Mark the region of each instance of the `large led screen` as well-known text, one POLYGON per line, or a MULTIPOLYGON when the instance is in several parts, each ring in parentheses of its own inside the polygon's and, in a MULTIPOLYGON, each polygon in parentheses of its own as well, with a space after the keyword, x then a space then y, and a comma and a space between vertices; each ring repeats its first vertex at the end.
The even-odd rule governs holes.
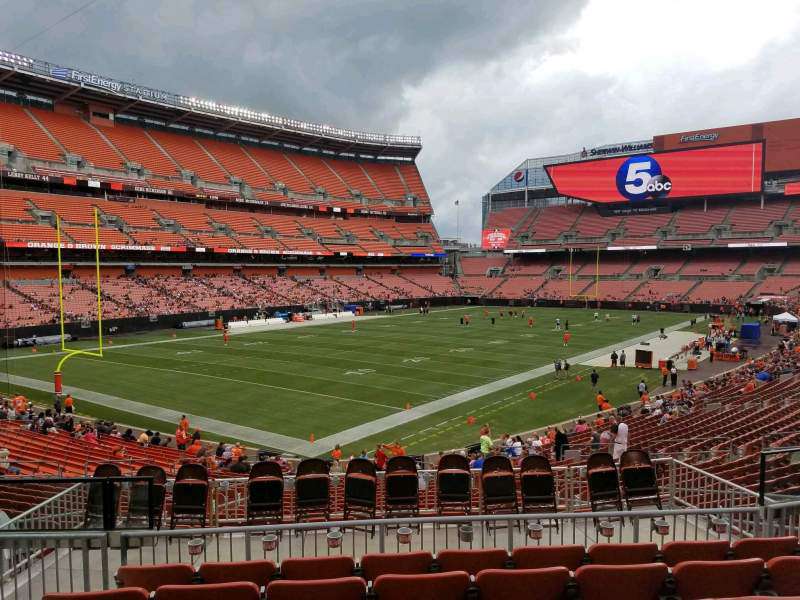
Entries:
POLYGON ((646 202, 654 200, 741 194, 761 191, 763 154, 762 142, 758 142, 612 158, 546 166, 547 172, 558 194, 597 203, 646 202))

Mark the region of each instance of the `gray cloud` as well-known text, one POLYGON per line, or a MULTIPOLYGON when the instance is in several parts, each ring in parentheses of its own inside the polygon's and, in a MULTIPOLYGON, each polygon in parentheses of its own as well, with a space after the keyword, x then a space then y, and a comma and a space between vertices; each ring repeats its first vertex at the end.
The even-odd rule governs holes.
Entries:
MULTIPOLYGON (((20 49, 20 53, 174 91, 349 128, 422 135, 424 148, 418 162, 434 202, 437 227, 444 236, 456 234, 454 200, 461 199, 461 234, 476 241, 480 225, 480 196, 525 157, 573 151, 581 146, 648 137, 657 133, 724 124, 797 116, 792 102, 800 88, 800 76, 786 65, 798 64, 797 28, 760 43, 748 56, 704 60, 707 37, 681 39, 682 54, 664 44, 656 44, 624 17, 604 16, 615 3, 600 9, 582 0, 524 1, 397 0, 393 2, 358 0, 295 0, 289 1, 223 0, 99 0, 96 4, 20 49), (609 69, 593 61, 616 43, 621 51, 608 53, 609 69)), ((79 6, 83 0, 0 1, 0 46, 7 49, 79 6)), ((695 4, 674 1, 665 9, 691 18, 695 4)), ((790 3, 776 2, 770 9, 777 24, 790 3)), ((714 3, 728 14, 738 11, 728 3, 714 3)))

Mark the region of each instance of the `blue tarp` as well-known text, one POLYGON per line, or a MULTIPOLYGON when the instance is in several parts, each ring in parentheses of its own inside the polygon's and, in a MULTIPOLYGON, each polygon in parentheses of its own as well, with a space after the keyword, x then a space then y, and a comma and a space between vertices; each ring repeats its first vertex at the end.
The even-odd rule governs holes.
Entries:
POLYGON ((763 371, 759 372, 756 376, 756 378, 762 381, 768 381, 772 378, 769 372, 763 371))
POLYGON ((761 328, 760 323, 745 323, 741 325, 740 333, 739 338, 743 340, 749 340, 756 341, 760 339, 761 335, 761 328))

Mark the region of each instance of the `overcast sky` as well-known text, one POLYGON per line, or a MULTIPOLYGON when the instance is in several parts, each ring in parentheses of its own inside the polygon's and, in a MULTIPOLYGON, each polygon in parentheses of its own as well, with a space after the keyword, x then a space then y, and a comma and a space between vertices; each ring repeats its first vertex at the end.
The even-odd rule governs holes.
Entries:
POLYGON ((24 42, 89 0, 0 0, 0 48, 146 85, 307 120, 356 129, 423 136, 423 150, 417 161, 433 201, 440 235, 456 235, 456 200, 460 200, 461 236, 475 242, 479 239, 481 195, 525 158, 575 151, 584 146, 647 138, 659 133, 800 116, 800 1, 778 0, 556 0, 552 1, 480 0, 280 0, 98 0, 46 33, 24 42))

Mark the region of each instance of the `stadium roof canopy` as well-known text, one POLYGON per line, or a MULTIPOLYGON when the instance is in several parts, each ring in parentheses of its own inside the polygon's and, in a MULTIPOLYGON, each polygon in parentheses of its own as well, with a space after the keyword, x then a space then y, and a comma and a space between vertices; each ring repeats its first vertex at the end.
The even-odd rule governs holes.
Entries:
POLYGON ((327 153, 376 157, 414 159, 422 149, 420 137, 355 131, 302 121, 236 106, 185 96, 50 63, 16 54, 0 51, 0 94, 10 92, 21 98, 45 99, 54 103, 65 102, 105 105, 120 114, 146 121, 156 121, 169 127, 194 128, 214 134, 237 135, 305 150, 314 150, 327 153))

